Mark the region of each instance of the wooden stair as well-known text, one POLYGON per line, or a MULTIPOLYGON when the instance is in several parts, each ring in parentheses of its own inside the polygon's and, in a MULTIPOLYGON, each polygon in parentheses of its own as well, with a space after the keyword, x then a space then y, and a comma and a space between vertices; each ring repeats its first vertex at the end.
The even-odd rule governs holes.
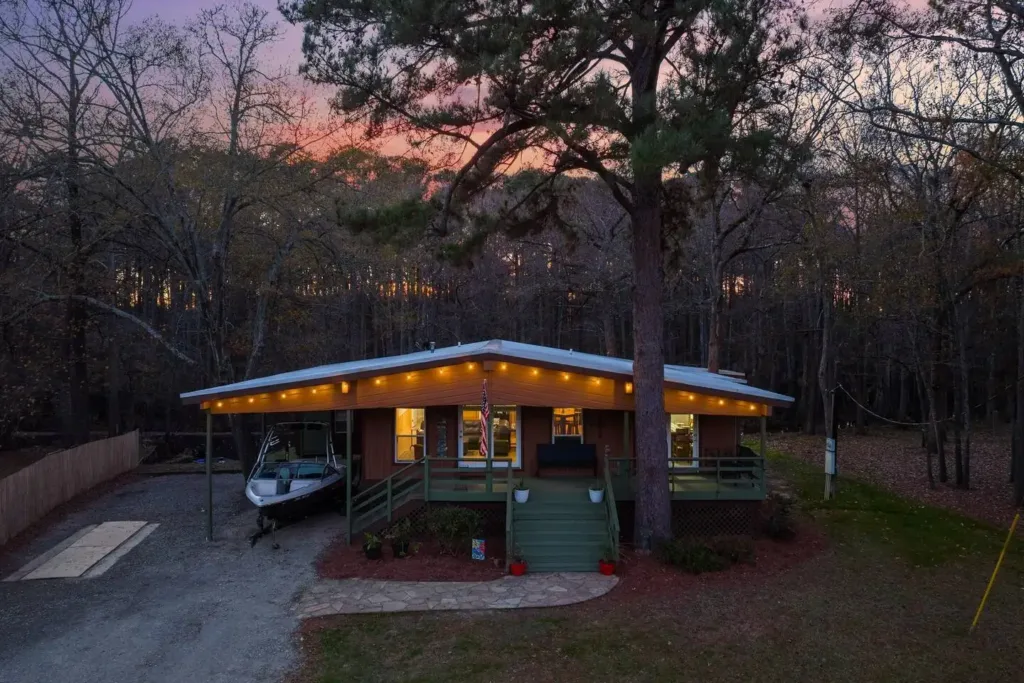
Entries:
POLYGON ((514 512, 513 522, 515 543, 527 564, 530 572, 542 572, 597 571, 599 561, 608 541, 606 504, 595 504, 590 502, 586 486, 544 487, 532 491, 526 504, 513 504, 514 512))

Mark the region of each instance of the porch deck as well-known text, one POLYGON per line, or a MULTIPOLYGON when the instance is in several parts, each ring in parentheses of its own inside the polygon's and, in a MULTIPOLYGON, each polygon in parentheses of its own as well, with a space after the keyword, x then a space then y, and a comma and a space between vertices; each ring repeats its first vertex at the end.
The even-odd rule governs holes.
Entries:
MULTIPOLYGON (((765 496, 763 481, 759 479, 747 479, 722 482, 713 475, 696 473, 669 473, 669 486, 673 500, 763 500, 765 496)), ((462 479, 451 478, 430 480, 428 500, 452 502, 501 502, 505 501, 508 484, 503 471, 497 471, 490 484, 481 476, 462 479)), ((589 486, 597 480, 591 476, 559 476, 543 477, 527 476, 514 478, 513 482, 523 481, 525 487, 536 490, 566 493, 576 490, 585 496, 589 486)), ((636 496, 636 477, 613 477, 612 482, 616 501, 633 501, 636 496)), ((479 471, 469 471, 470 477, 479 471)))
MULTIPOLYGON (((478 468, 460 467, 449 461, 442 464, 435 458, 428 458, 423 474, 427 500, 458 502, 500 502, 505 500, 508 487, 521 480, 528 488, 542 490, 561 490, 578 489, 584 492, 595 481, 604 482, 604 476, 597 480, 592 476, 524 476, 514 469, 510 474, 505 467, 478 468)), ((698 466, 693 466, 691 461, 669 461, 669 487, 673 500, 763 500, 766 495, 763 457, 750 455, 702 458, 698 466)), ((603 464, 608 470, 616 501, 630 501, 636 498, 636 460, 624 458, 609 458, 603 464)))

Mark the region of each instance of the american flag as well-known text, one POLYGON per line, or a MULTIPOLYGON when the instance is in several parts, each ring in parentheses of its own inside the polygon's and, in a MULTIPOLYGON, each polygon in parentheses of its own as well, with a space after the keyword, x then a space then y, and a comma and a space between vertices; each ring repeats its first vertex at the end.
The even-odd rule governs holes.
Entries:
POLYGON ((487 393, 487 379, 483 380, 480 427, 481 425, 480 444, 480 454, 482 458, 487 458, 489 450, 489 434, 490 412, 487 393))

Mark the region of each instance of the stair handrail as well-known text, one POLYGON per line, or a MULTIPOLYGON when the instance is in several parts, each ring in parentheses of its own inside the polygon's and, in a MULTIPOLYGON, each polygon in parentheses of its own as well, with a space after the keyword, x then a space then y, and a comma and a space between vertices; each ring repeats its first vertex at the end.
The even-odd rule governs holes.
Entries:
POLYGON ((615 499, 611 478, 609 462, 608 456, 606 454, 604 465, 605 493, 605 500, 608 511, 608 528, 609 542, 613 555, 612 560, 617 562, 619 558, 619 546, 620 528, 615 499))
POLYGON ((354 520, 360 510, 360 504, 377 498, 382 491, 387 493, 387 517, 390 522, 393 514, 394 489, 395 483, 403 483, 414 478, 410 476, 399 478, 403 474, 423 464, 423 458, 418 458, 376 483, 352 496, 351 517, 347 522, 349 529, 349 536, 356 530, 352 528, 354 520))

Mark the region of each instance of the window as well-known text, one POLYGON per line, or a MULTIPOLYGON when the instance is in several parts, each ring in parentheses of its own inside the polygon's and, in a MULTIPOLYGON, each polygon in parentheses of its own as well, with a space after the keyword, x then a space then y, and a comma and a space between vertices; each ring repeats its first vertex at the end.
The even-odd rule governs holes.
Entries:
POLYGON ((578 408, 553 408, 552 443, 567 442, 583 442, 583 432, 582 409, 578 408))
POLYGON ((697 467, 699 463, 699 441, 696 416, 689 414, 670 414, 669 419, 669 455, 672 467, 697 467))
MULTIPOLYGON (((491 406, 491 412, 493 448, 492 447, 492 460, 519 462, 518 412, 516 406, 491 406)), ((486 460, 480 451, 480 443, 482 428, 480 406, 463 406, 461 411, 460 430, 461 435, 460 456, 463 460, 486 460)))
POLYGON ((420 408, 396 408, 395 427, 396 440, 395 453, 395 462, 410 462, 423 457, 425 442, 425 408, 420 408))

